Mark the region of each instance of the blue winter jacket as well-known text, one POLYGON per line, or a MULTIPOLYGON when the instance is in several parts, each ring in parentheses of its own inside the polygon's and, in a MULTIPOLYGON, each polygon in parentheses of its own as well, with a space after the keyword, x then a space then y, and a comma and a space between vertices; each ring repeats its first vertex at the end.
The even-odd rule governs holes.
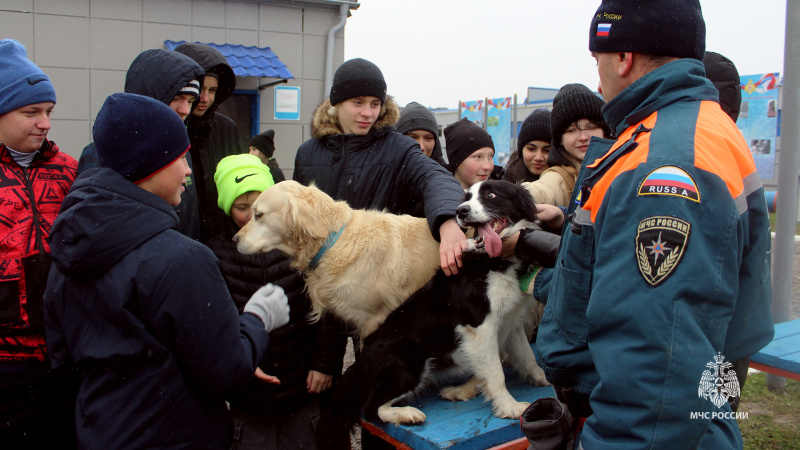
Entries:
POLYGON ((604 118, 620 138, 615 141, 593 138, 579 177, 563 230, 562 244, 553 272, 537 279, 535 293, 547 303, 536 341, 538 359, 550 382, 589 396, 593 414, 586 420, 580 443, 588 449, 669 448, 742 448, 741 436, 725 395, 718 406, 710 400, 707 373, 730 377, 726 363, 754 354, 771 340, 773 333, 770 310, 770 232, 764 192, 750 152, 737 128, 717 103, 717 91, 705 77, 701 62, 683 58, 660 67, 636 81, 603 107, 604 118))
POLYGON ((224 400, 250 382, 270 339, 260 319, 248 312, 240 316, 229 294, 213 253, 205 246, 177 232, 177 217, 172 207, 156 195, 139 188, 109 168, 95 168, 82 173, 74 183, 52 228, 51 243, 53 263, 44 300, 47 344, 53 367, 77 362, 84 377, 78 394, 76 416, 78 441, 81 448, 201 448, 228 449, 232 438, 232 424, 224 400))

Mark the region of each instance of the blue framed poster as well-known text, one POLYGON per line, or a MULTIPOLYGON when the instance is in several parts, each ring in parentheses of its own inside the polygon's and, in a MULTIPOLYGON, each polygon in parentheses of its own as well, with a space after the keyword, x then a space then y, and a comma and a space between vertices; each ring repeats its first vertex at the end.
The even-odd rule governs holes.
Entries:
POLYGON ((274 120, 299 120, 300 116, 300 87, 290 86, 276 86, 274 89, 274 120))

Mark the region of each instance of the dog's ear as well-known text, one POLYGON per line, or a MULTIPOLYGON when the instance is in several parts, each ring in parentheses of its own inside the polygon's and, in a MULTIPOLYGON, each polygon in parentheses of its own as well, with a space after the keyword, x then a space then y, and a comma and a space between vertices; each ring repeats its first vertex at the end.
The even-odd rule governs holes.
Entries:
POLYGON ((305 187, 301 185, 286 194, 289 206, 288 211, 288 231, 291 238, 297 242, 303 243, 321 238, 326 238, 329 232, 329 228, 328 221, 324 219, 330 214, 324 201, 320 201, 320 194, 324 194, 315 187, 305 187))
POLYGON ((519 185, 515 185, 517 192, 513 197, 515 206, 525 220, 532 222, 536 221, 536 205, 532 194, 525 188, 519 185))

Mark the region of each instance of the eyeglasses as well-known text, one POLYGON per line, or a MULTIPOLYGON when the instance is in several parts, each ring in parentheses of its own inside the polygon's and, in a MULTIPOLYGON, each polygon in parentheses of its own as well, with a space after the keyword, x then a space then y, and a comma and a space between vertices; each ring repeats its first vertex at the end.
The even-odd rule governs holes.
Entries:
POLYGON ((578 124, 581 122, 574 123, 565 130, 563 134, 571 134, 575 133, 575 134, 583 132, 591 132, 596 131, 601 128, 600 126, 591 121, 585 120, 583 124, 583 128, 578 124))

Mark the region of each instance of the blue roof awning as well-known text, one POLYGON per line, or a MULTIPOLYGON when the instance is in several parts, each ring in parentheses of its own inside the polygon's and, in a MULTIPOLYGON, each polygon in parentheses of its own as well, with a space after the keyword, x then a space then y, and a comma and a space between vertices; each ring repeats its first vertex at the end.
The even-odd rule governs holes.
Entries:
MULTIPOLYGON (((260 48, 253 46, 247 46, 231 44, 202 43, 216 49, 224 56, 234 71, 235 75, 245 77, 260 77, 283 78, 287 79, 294 78, 286 66, 269 47, 260 48)), ((178 46, 187 41, 177 41, 165 40, 166 49, 173 50, 178 46)))

